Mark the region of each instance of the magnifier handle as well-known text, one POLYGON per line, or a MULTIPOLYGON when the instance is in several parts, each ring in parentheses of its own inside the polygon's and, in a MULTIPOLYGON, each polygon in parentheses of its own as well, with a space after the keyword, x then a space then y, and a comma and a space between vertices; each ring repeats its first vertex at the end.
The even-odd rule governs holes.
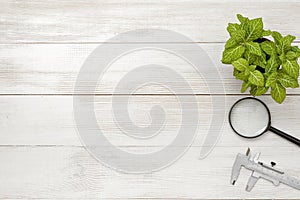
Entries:
POLYGON ((277 129, 271 126, 269 129, 269 130, 278 135, 297 145, 300 147, 300 140, 288 134, 283 132, 283 131, 277 129))

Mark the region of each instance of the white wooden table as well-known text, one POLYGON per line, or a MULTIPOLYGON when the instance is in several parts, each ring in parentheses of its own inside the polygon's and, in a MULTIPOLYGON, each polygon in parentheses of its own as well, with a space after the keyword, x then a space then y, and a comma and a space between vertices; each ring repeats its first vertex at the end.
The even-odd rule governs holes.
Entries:
MULTIPOLYGON (((236 154, 250 147, 257 152, 261 151, 263 161, 277 161, 279 166, 294 175, 300 177, 300 148, 272 134, 268 134, 256 140, 249 141, 236 136, 230 129, 226 117, 221 136, 216 147, 208 157, 202 160, 198 159, 205 132, 209 125, 211 104, 210 95, 204 85, 204 80, 200 79, 186 64, 169 58, 167 54, 159 55, 154 51, 139 52, 120 59, 104 77, 102 87, 96 90, 96 111, 108 138, 121 148, 135 152, 154 151, 165 146, 174 136, 180 111, 180 107, 168 102, 176 102, 173 95, 161 88, 141 88, 140 95, 132 96, 132 104, 133 120, 138 124, 144 125, 149 123, 148 110, 154 102, 172 110, 168 118, 169 128, 156 138, 142 142, 129 138, 121 133, 113 122, 110 105, 112 88, 124 74, 130 70, 130 66, 152 61, 175 67, 194 87, 201 112, 208 120, 203 122, 191 147, 182 158, 170 166, 160 171, 144 174, 128 174, 115 171, 103 165, 92 157, 84 148, 76 132, 73 114, 73 91, 76 77, 82 64, 93 49, 113 36, 126 31, 144 28, 153 28, 173 30, 187 36, 204 48, 221 73, 224 84, 226 93, 217 95, 226 95, 226 112, 234 101, 243 97, 239 91, 241 83, 232 77, 232 67, 220 64, 223 46, 228 36, 226 30, 227 23, 235 20, 235 13, 241 13, 250 17, 263 17, 266 28, 289 34, 295 35, 300 43, 300 1, 250 1, 244 0, 224 2, 215 0, 210 1, 202 0, 175 1, 165 0, 156 1, 122 0, 93 0, 89 1, 77 0, 51 0, 47 1, 29 0, 0 0, 0 199, 32 198, 44 199, 67 198, 82 199, 86 198, 121 199, 178 199, 208 199, 261 198, 300 199, 300 192, 284 185, 277 187, 266 181, 260 180, 250 194, 244 190, 250 172, 243 169, 240 178, 235 186, 229 184, 231 169, 236 154)), ((274 126, 300 137, 300 88, 289 91, 285 102, 281 105, 276 104, 268 94, 260 98, 268 104, 272 113, 274 126)))

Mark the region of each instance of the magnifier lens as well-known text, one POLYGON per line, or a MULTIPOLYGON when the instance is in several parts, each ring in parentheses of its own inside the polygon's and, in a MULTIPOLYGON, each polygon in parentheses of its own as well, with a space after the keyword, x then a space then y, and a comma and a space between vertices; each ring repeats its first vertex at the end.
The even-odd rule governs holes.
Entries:
POLYGON ((253 99, 249 98, 251 99, 244 99, 238 102, 232 107, 231 112, 229 118, 233 129, 239 134, 245 137, 255 137, 263 133, 268 127, 270 119, 269 112, 267 109, 260 101, 253 99))

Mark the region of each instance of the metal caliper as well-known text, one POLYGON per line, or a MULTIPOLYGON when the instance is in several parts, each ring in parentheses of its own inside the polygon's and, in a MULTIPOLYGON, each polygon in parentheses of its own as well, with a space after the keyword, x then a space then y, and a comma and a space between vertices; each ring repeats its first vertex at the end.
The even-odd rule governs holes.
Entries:
POLYGON ((296 189, 300 190, 300 180, 294 177, 288 175, 284 172, 280 170, 275 167, 276 163, 272 162, 271 161, 271 165, 268 165, 258 160, 260 153, 255 154, 257 155, 251 156, 250 149, 248 148, 246 155, 238 153, 235 160, 232 170, 231 179, 231 184, 234 185, 240 173, 241 168, 242 166, 246 168, 247 169, 252 171, 252 174, 249 179, 246 187, 246 191, 251 191, 254 186, 260 177, 261 178, 265 179, 271 182, 276 186, 277 186, 281 183, 285 184, 296 189))

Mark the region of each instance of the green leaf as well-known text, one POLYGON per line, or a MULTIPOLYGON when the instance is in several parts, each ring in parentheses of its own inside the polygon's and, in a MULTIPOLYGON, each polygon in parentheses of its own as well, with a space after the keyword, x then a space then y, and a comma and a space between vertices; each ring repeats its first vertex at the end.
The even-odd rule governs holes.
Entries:
POLYGON ((267 53, 268 55, 272 55, 277 52, 276 51, 275 43, 271 41, 265 41, 259 45, 261 46, 261 47, 263 51, 267 53))
POLYGON ((232 63, 233 66, 238 70, 242 72, 246 70, 248 70, 248 65, 249 67, 248 61, 243 58, 239 58, 239 59, 233 62, 232 63))
POLYGON ((282 53, 279 57, 282 62, 284 62, 286 60, 286 56, 285 53, 282 53))
POLYGON ((248 76, 250 75, 250 71, 248 69, 243 72, 246 76, 248 76))
POLYGON ((253 85, 251 85, 250 94, 253 96, 255 96, 257 86, 253 85))
POLYGON ((271 95, 274 100, 279 103, 282 103, 284 100, 286 96, 286 90, 280 83, 276 83, 272 88, 271 86, 271 95))
POLYGON ((278 56, 276 55, 272 55, 267 62, 267 63, 271 65, 272 68, 276 68, 280 65, 278 56))
POLYGON ((247 42, 246 45, 247 50, 251 53, 256 55, 261 56, 262 54, 261 49, 258 43, 254 42, 247 42))
POLYGON ((263 68, 265 68, 267 63, 265 60, 264 56, 257 56, 255 61, 254 59, 253 65, 254 64, 263 68))
POLYGON ((248 67, 249 71, 254 71, 256 69, 256 65, 251 65, 248 67))
POLYGON ((279 55, 283 53, 282 50, 281 46, 282 48, 282 43, 281 45, 277 45, 276 48, 276 53, 279 55))
POLYGON ((293 60, 298 58, 299 56, 300 58, 300 53, 292 51, 288 51, 286 55, 286 58, 289 60, 293 60))
POLYGON ((299 87, 299 85, 297 79, 294 78, 289 76, 290 75, 284 74, 282 74, 279 79, 279 81, 281 84, 283 86, 287 88, 288 87, 295 88, 299 87))
POLYGON ((254 96, 259 96, 264 94, 268 91, 269 87, 263 87, 255 86, 251 86, 250 94, 254 96))
POLYGON ((282 69, 289 75, 292 77, 297 79, 299 75, 299 66, 296 60, 285 60, 282 65, 282 69))
POLYGON ((274 39, 276 44, 280 44, 283 37, 282 36, 279 32, 274 31, 272 32, 272 36, 274 39))
POLYGON ((242 57, 245 50, 245 47, 243 46, 237 46, 232 48, 226 49, 224 50, 222 59, 222 63, 227 64, 229 64, 238 59, 242 57))
POLYGON ((233 38, 229 38, 231 39, 228 39, 225 45, 225 49, 227 49, 237 46, 238 44, 233 38))
POLYGON ((272 86, 277 82, 277 78, 278 74, 276 71, 274 72, 267 78, 266 85, 268 87, 272 86))
POLYGON ((241 22, 240 27, 241 29, 246 31, 248 26, 249 20, 250 22, 249 18, 245 17, 241 16, 243 15, 237 14, 237 17, 240 22, 241 22))
POLYGON ((232 37, 234 33, 238 30, 240 30, 240 28, 239 24, 235 23, 229 23, 227 29, 227 30, 229 33, 231 37, 232 37))
POLYGON ((244 72, 240 72, 235 75, 236 79, 243 80, 243 81, 247 81, 249 76, 249 70, 248 72, 247 70, 248 73, 246 73, 246 71, 244 71, 244 72))
POLYGON ((257 58, 259 56, 250 53, 247 49, 244 54, 245 59, 247 60, 249 64, 254 63, 254 62, 257 58))
POLYGON ((236 31, 232 33, 232 38, 238 43, 244 41, 246 36, 246 32, 243 30, 236 30, 236 31))
POLYGON ((291 50, 292 47, 291 46, 292 42, 297 38, 294 36, 288 35, 282 38, 282 47, 281 45, 282 51, 280 52, 284 53, 282 52, 286 52, 290 50, 291 50))
POLYGON ((251 72, 250 71, 249 79, 248 79, 250 83, 254 84, 252 85, 260 86, 264 86, 264 77, 260 71, 256 70, 251 72))
POLYGON ((269 87, 271 87, 271 94, 275 101, 280 103, 285 99, 287 86, 292 88, 299 87, 298 81, 299 71, 299 65, 297 60, 300 56, 300 49, 296 46, 291 46, 293 41, 295 40, 295 37, 291 35, 283 36, 278 32, 263 29, 263 25, 262 18, 252 19, 252 20, 237 13, 237 17, 240 23, 229 23, 227 29, 231 37, 226 41, 225 48, 222 55, 222 63, 227 64, 232 64, 234 68, 233 75, 238 79, 244 81, 241 90, 242 94, 251 86, 250 93, 255 96, 261 95, 267 92, 269 87), (263 37, 272 35, 274 42, 263 37))
POLYGON ((271 56, 267 63, 265 70, 266 75, 267 74, 272 72, 276 70, 277 70, 278 66, 279 68, 280 62, 279 64, 277 56, 273 55, 274 56, 271 56))
POLYGON ((241 15, 242 14, 237 14, 237 16, 238 20, 242 23, 244 23, 250 20, 248 18, 241 15))
POLYGON ((300 50, 298 46, 292 46, 291 50, 297 53, 300 53, 300 50))
POLYGON ((241 93, 243 93, 250 87, 251 83, 244 81, 241 88, 241 93))
POLYGON ((263 36, 270 36, 272 33, 272 31, 270 30, 263 30, 262 35, 263 36))
POLYGON ((247 36, 248 35, 246 40, 248 41, 252 41, 254 40, 262 37, 263 27, 263 25, 262 18, 255 18, 257 19, 253 19, 248 22, 250 24, 246 27, 248 28, 247 32, 247 36))
POLYGON ((234 67, 233 76, 236 76, 241 72, 239 71, 235 68, 234 67))
POLYGON ((261 50, 262 54, 260 58, 260 60, 265 66, 267 63, 267 54, 262 51, 261 50))

